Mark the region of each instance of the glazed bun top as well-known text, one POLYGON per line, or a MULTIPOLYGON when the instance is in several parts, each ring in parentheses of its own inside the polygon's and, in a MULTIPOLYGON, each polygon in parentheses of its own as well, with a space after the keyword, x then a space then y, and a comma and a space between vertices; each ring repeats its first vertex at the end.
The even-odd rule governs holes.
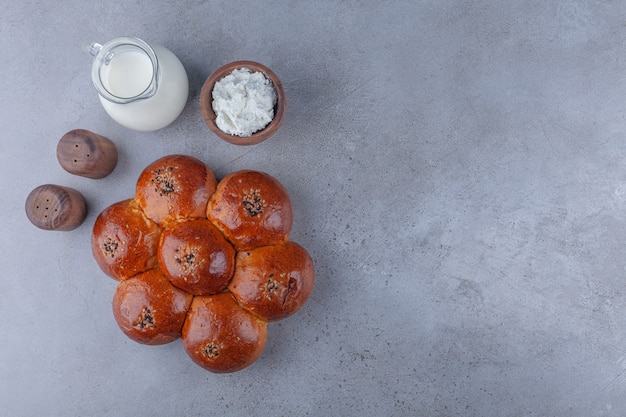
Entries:
POLYGON ((235 273, 229 285, 229 290, 244 308, 263 320, 270 322, 281 320, 292 315, 300 309, 306 302, 313 290, 315 278, 313 262, 307 251, 297 243, 291 241, 287 241, 276 245, 261 247, 246 251, 242 251, 237 254, 235 273))
POLYGON ((155 345, 166 344, 180 337, 187 312, 193 299, 192 295, 173 286, 158 268, 137 275, 121 282, 116 289, 112 305, 114 317, 119 327, 130 339, 142 344, 155 345))
POLYGON ((243 170, 229 174, 220 181, 215 192, 209 201, 206 214, 208 219, 216 225, 237 250, 245 250, 278 243, 287 240, 291 231, 293 217, 291 201, 287 192, 283 185, 270 175, 257 171, 243 170))
POLYGON ((190 156, 180 155, 168 155, 157 160, 145 168, 140 175, 136 185, 135 198, 147 217, 163 227, 179 219, 186 218, 204 218, 206 214, 206 209, 209 198, 216 189, 217 181, 211 169, 205 164, 199 160, 190 156))
POLYGON ((133 199, 129 199, 112 204, 100 213, 94 224, 91 240, 92 253, 100 268, 109 276, 119 281, 148 270, 157 265, 157 251, 161 230, 158 225, 146 217, 133 199))
POLYGON ((231 294, 226 292, 211 296, 198 296, 194 297, 182 330, 182 345, 189 356, 195 363, 212 372, 221 373, 235 372, 252 364, 262 353, 267 341, 267 323, 240 307, 231 294))
POLYGON ((159 245, 158 256, 160 266, 173 285, 195 295, 209 295, 217 293, 227 286, 233 274, 235 265, 235 250, 222 234, 212 223, 205 219, 192 219, 176 222, 163 231, 159 245))

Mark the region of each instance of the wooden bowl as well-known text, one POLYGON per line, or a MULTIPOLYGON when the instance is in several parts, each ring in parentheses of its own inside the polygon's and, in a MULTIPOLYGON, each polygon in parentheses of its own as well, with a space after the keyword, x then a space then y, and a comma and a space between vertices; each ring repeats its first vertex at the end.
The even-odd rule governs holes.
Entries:
POLYGON ((230 143, 238 145, 252 145, 257 144, 271 137, 279 128, 283 120, 286 107, 285 94, 281 82, 273 71, 261 64, 251 61, 236 61, 226 64, 218 69, 205 81, 200 94, 200 108, 202 116, 210 129, 220 138, 230 143), (244 137, 229 134, 222 131, 215 123, 216 117, 212 105, 212 93, 215 83, 231 73, 234 69, 240 69, 245 67, 249 69, 253 72, 260 72, 266 76, 272 83, 276 93, 277 99, 274 109, 274 116, 271 122, 263 129, 254 133, 250 136, 244 137))

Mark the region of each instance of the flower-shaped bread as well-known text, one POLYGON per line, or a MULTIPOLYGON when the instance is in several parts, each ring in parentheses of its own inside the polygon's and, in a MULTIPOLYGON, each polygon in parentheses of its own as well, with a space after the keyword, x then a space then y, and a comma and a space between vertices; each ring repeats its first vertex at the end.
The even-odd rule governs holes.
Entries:
POLYGON ((152 162, 139 176, 134 197, 111 205, 100 213, 94 224, 91 243, 94 259, 104 272, 119 282, 113 298, 113 313, 118 326, 131 339, 139 343, 153 345, 168 343, 181 337, 184 350, 195 363, 212 372, 234 372, 249 366, 262 354, 267 338, 267 324, 290 316, 300 309, 312 292, 315 278, 312 258, 303 247, 289 240, 293 217, 291 201, 285 188, 273 177, 265 173, 248 170, 233 172, 218 182, 210 168, 198 159, 183 155, 169 155, 152 162))

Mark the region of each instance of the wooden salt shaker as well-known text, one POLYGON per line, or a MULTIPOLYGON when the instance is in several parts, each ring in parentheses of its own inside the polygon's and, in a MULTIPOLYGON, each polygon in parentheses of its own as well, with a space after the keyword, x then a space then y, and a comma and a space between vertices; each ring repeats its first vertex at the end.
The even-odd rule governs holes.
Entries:
POLYGON ((25 206, 27 216, 31 223, 40 229, 66 231, 77 228, 84 221, 87 211, 86 203, 82 194, 72 188, 49 184, 45 184, 33 189, 27 198, 25 206))
POLYGON ((118 155, 114 143, 107 138, 84 129, 75 129, 65 134, 60 140, 57 147, 57 158, 61 166, 67 171, 73 174, 94 179, 103 178, 113 171, 117 163, 118 155))

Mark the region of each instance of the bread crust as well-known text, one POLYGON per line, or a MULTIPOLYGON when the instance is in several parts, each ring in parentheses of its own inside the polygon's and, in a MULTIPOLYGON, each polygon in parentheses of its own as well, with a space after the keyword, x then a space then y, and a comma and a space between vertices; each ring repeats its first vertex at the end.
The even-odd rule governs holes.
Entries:
POLYGON ((245 250, 278 243, 287 240, 291 231, 293 218, 292 205, 287 191, 281 183, 268 174, 250 170, 243 170, 229 174, 220 181, 215 192, 209 201, 206 214, 208 219, 216 225, 237 250, 245 250))
POLYGON ((211 296, 198 296, 194 298, 182 331, 182 343, 186 352, 195 363, 212 372, 219 373, 225 373, 238 371, 252 364, 263 352, 267 339, 267 323, 254 316, 240 307, 234 298, 230 293, 225 292, 211 296))
POLYGON ((114 294, 112 306, 115 319, 121 330, 131 339, 141 344, 154 345, 166 344, 179 338, 187 313, 192 301, 192 295, 173 286, 158 267, 127 279, 119 284, 114 294))
POLYGON ((171 225, 163 231, 159 244, 158 255, 159 265, 172 284, 194 295, 209 295, 217 293, 224 289, 230 281, 234 272, 235 264, 235 250, 222 234, 212 223, 205 219, 191 219, 180 221, 171 225))
POLYGON ((114 279, 120 281, 153 268, 157 265, 157 250, 162 229, 155 223, 146 217, 136 204, 133 199, 128 199, 113 204, 101 212, 94 223, 91 239, 92 254, 102 271, 114 279))
POLYGON ((206 208, 209 199, 216 189, 217 181, 211 169, 198 159, 184 155, 170 155, 161 158, 152 163, 144 169, 140 175, 136 184, 135 198, 146 216, 162 227, 184 218, 206 218, 206 208))
POLYGON ((315 278, 313 262, 307 251, 297 243, 291 241, 287 241, 276 245, 262 247, 246 251, 242 251, 237 254, 235 274, 229 285, 229 290, 242 306, 265 321, 274 322, 291 316, 305 304, 313 289, 315 278))

